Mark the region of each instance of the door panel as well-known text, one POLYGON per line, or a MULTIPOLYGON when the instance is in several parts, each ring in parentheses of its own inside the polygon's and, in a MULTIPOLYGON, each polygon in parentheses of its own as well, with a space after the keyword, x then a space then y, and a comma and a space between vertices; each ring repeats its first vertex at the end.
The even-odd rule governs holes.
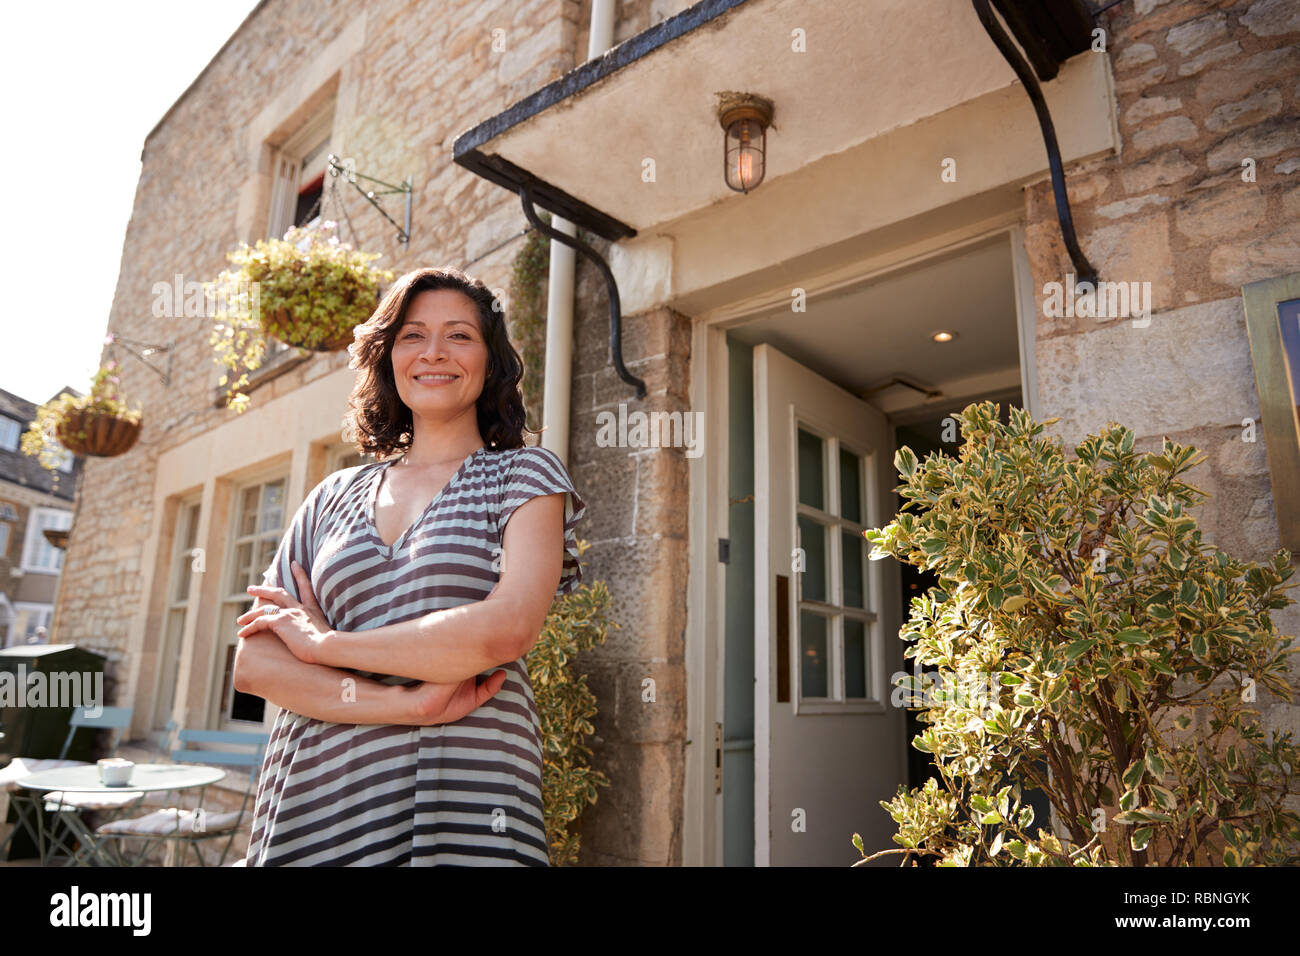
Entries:
POLYGON ((889 706, 890 675, 902 669, 898 567, 892 559, 871 562, 861 528, 882 526, 892 517, 895 485, 890 427, 881 412, 767 345, 754 347, 755 527, 755 861, 757 865, 848 865, 860 858, 850 839, 857 831, 869 849, 889 849, 896 826, 878 802, 893 797, 906 775, 903 711, 889 706))

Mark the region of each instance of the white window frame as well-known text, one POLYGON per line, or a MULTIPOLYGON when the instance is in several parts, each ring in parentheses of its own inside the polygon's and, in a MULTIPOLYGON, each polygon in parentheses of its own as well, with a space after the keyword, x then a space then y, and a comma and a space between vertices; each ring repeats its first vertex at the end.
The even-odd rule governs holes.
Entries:
MULTIPOLYGON (((333 138, 334 103, 332 101, 274 152, 272 193, 268 219, 267 238, 282 238, 295 220, 299 191, 304 183, 325 172, 333 138)), ((317 216, 312 222, 320 221, 319 210, 317 216)))
MULTIPOLYGON (((234 580, 239 540, 245 536, 239 533, 242 499, 246 489, 265 486, 280 481, 285 485, 280 526, 274 531, 255 531, 250 540, 273 540, 277 548, 295 512, 288 507, 288 496, 291 477, 290 470, 282 469, 240 482, 233 488, 226 530, 226 544, 219 573, 221 590, 216 603, 218 620, 211 670, 210 698, 212 702, 209 726, 214 729, 243 730, 267 726, 276 706, 267 700, 262 723, 227 717, 225 678, 227 650, 232 644, 235 614, 230 614, 231 606, 244 603, 238 597, 246 585, 234 580)), ((258 516, 262 510, 265 492, 259 493, 258 516)), ((253 605, 254 599, 247 595, 245 611, 253 605)), ((259 561, 255 545, 252 558, 259 561)), ((232 698, 235 691, 232 686, 229 691, 232 698)))
POLYGON ((72 512, 62 509, 36 508, 29 511, 21 564, 21 569, 25 572, 57 575, 61 572, 63 564, 63 551, 55 548, 46 541, 42 532, 47 529, 56 530, 69 530, 72 523, 72 512), (35 563, 35 558, 42 547, 47 548, 55 555, 55 565, 51 567, 35 563), (45 523, 47 519, 52 519, 53 523, 45 523))
POLYGON ((793 504, 794 508, 793 540, 803 549, 798 519, 804 516, 827 529, 825 601, 803 597, 804 573, 794 575, 797 580, 791 636, 794 649, 802 648, 802 611, 807 610, 827 618, 828 696, 815 698, 804 693, 801 666, 792 667, 793 702, 795 714, 813 714, 879 712, 884 703, 876 670, 877 650, 881 640, 878 610, 882 599, 880 563, 863 558, 863 592, 865 609, 844 605, 842 532, 860 533, 865 529, 875 527, 876 514, 874 475, 876 453, 838 436, 834 431, 800 410, 794 416, 793 504), (799 501, 797 441, 801 430, 816 436, 823 444, 823 501, 828 507, 820 509, 799 501), (846 697, 844 624, 847 618, 863 622, 866 697, 846 697), (859 500, 862 522, 843 518, 839 469, 841 449, 859 459, 859 500))

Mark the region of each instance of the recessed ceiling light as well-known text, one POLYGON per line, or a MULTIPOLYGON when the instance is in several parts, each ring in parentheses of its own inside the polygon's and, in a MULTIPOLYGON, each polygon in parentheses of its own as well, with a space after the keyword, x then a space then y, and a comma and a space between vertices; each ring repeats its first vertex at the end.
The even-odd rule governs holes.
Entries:
POLYGON ((953 340, 957 335, 957 333, 945 330, 940 330, 932 334, 932 340, 936 342, 947 342, 953 340))

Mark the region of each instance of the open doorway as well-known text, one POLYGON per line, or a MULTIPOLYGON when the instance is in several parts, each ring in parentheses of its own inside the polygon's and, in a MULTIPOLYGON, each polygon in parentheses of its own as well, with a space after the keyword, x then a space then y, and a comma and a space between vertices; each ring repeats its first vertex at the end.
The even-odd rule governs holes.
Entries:
POLYGON ((890 678, 904 666, 898 630, 907 616, 909 597, 929 585, 895 560, 861 561, 856 544, 862 527, 884 526, 898 509, 893 453, 905 443, 921 456, 933 450, 956 452, 944 423, 971 401, 997 400, 1004 410, 1024 404, 1026 347, 1013 230, 984 238, 912 266, 807 298, 806 310, 783 306, 727 324, 726 336, 728 458, 725 548, 725 622, 716 655, 721 692, 717 717, 719 851, 724 865, 846 865, 858 858, 849 838, 859 832, 868 848, 887 849, 895 826, 878 802, 923 781, 930 770, 909 742, 920 729, 914 714, 889 703, 890 678))

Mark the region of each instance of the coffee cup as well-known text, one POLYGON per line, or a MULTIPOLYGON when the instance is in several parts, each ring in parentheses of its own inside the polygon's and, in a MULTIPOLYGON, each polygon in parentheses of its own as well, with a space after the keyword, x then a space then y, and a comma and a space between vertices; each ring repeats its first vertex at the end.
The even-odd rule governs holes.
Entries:
POLYGON ((102 783, 107 786, 122 786, 129 783, 134 765, 133 761, 122 758, 105 758, 98 761, 99 774, 102 783))

